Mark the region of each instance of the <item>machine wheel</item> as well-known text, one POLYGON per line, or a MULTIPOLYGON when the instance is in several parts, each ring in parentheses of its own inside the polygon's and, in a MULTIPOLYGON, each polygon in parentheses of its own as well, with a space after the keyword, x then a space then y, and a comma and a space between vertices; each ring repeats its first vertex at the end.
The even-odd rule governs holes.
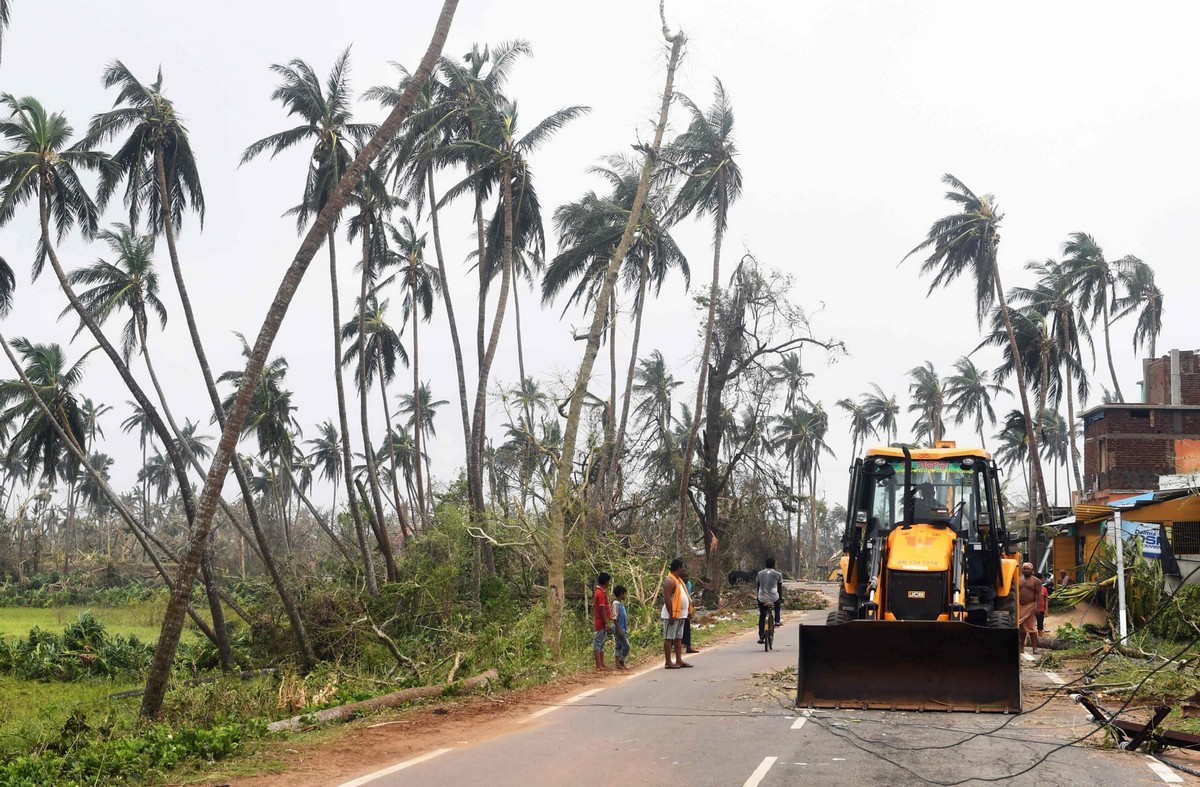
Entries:
POLYGON ((1005 628, 1013 628, 1014 626, 1012 617, 1010 613, 1006 611, 993 611, 988 614, 987 623, 988 628, 1004 629, 1005 628))
POLYGON ((827 625, 841 625, 849 622, 851 620, 849 613, 844 610, 839 609, 829 613, 827 617, 827 625))
POLYGON ((997 596, 994 603, 994 611, 1007 613, 1010 617, 1015 619, 1016 609, 1016 594, 1010 589, 1009 595, 1005 596, 997 596))

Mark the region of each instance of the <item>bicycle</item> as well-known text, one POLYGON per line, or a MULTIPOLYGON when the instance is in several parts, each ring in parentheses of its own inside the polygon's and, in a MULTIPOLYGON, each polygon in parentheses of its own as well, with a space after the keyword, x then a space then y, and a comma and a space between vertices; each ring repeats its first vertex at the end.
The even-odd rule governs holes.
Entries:
POLYGON ((764 652, 770 652, 773 648, 773 636, 775 624, 774 623, 773 610, 768 606, 766 618, 764 623, 763 634, 763 638, 764 652))

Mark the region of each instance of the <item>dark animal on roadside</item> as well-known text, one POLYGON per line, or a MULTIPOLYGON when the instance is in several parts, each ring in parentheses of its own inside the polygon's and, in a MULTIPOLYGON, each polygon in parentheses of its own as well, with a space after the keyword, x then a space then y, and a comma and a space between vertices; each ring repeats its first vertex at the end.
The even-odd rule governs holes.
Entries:
POLYGON ((744 582, 751 583, 755 581, 757 577, 758 571, 743 571, 735 570, 728 573, 728 581, 730 585, 736 585, 744 582))

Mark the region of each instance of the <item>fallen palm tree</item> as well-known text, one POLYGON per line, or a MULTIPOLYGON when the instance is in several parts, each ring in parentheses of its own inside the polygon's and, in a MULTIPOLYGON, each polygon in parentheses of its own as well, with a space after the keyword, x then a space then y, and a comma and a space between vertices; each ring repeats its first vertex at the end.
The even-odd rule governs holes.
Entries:
POLYGON ((378 697, 296 716, 268 724, 268 732, 295 731, 336 721, 346 720, 362 714, 399 706, 420 699, 437 696, 451 690, 472 690, 483 687, 498 678, 498 673, 494 670, 489 670, 479 675, 459 682, 449 682, 445 684, 411 688, 398 691, 378 697))

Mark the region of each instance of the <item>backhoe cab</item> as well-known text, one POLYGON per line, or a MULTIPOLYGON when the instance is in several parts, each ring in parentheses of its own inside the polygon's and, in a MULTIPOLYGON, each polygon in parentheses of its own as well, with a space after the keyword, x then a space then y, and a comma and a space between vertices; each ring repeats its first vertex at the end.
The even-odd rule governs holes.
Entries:
POLYGON ((994 462, 986 452, 942 443, 934 449, 874 448, 852 465, 843 548, 839 602, 825 626, 801 626, 798 706, 887 708, 925 710, 1019 711, 1021 706, 1015 581, 1020 555, 1010 552, 994 462))

